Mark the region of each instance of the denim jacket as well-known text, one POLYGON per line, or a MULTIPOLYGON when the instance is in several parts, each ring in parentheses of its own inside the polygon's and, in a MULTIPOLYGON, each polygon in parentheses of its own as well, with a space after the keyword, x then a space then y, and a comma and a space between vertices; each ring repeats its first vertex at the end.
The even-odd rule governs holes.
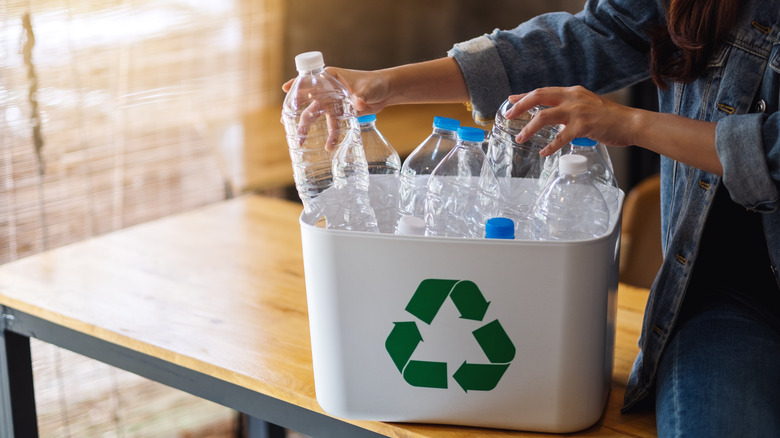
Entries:
MULTIPOLYGON (((702 76, 692 83, 674 83, 659 92, 659 111, 716 123, 716 149, 724 171, 721 177, 664 157, 661 161, 662 184, 661 193, 663 263, 652 287, 646 308, 638 355, 630 376, 623 409, 632 408, 652 393, 658 362, 676 322, 696 258, 705 220, 718 186, 723 183, 733 201, 761 213, 773 271, 780 260, 780 117, 780 3, 776 0, 745 0, 737 23, 726 43, 718 49, 702 76)), ((552 13, 539 16, 509 31, 498 31, 455 45, 449 53, 458 62, 468 85, 475 121, 489 122, 508 95, 526 92, 539 87, 581 85, 599 94, 610 92, 648 78, 649 29, 666 23, 661 0, 589 0, 578 14, 552 13)))

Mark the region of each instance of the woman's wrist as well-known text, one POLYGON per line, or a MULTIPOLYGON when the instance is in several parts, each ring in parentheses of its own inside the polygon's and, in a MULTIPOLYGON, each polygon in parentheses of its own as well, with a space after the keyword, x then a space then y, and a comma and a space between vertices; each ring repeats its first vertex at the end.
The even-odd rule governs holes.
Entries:
POLYGON ((629 115, 627 119, 627 133, 628 137, 626 143, 628 145, 637 145, 639 146, 643 139, 647 139, 650 133, 649 131, 654 124, 653 118, 656 113, 640 109, 628 107, 629 115))

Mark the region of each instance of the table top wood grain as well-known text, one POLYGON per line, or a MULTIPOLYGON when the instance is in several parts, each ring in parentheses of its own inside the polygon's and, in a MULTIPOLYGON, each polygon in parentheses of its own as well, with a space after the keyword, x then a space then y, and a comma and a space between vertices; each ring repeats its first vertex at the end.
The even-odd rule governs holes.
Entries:
MULTIPOLYGON (((228 201, 104 235, 0 266, 0 305, 4 305, 54 323, 317 412, 322 412, 315 398, 299 224, 300 204, 248 194, 228 201)), ((621 284, 618 293, 617 329, 613 381, 607 408, 599 423, 576 436, 655 436, 655 421, 652 414, 620 414, 620 408, 628 374, 636 352, 643 311, 648 291, 621 284)), ((510 437, 550 435, 454 426, 344 420, 387 436, 410 437, 510 437)))

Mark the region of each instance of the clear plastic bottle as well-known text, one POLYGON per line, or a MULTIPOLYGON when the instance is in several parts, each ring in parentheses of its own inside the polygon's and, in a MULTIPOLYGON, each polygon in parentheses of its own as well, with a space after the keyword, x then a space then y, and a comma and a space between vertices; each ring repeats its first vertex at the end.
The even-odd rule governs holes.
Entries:
POLYGON ((484 223, 480 223, 474 216, 474 208, 478 190, 479 177, 485 156, 482 146, 485 133, 482 129, 469 127, 459 127, 458 132, 458 140, 455 146, 435 168, 428 179, 425 210, 426 236, 472 237, 483 237, 484 223))
POLYGON ((397 152, 376 126, 377 116, 372 114, 358 117, 364 151, 368 165, 369 180, 369 198, 377 219, 378 228, 381 233, 395 233, 399 216, 398 207, 399 189, 399 175, 401 167, 401 161, 397 152))
MULTIPOLYGON (((570 142, 554 154, 546 159, 542 175, 540 178, 540 187, 543 188, 557 176, 557 166, 558 158, 562 155, 568 154, 572 152, 572 146, 570 142)), ((602 143, 597 143, 594 147, 609 169, 614 172, 614 168, 606 146, 602 143)))
POLYGON ((295 61, 299 73, 283 102, 282 119, 286 134, 296 187, 304 207, 304 219, 311 224, 324 215, 327 228, 377 232, 376 218, 368 200, 368 168, 360 138, 359 124, 347 90, 339 81, 325 71, 323 58, 321 52, 307 52, 296 56, 295 61), (329 128, 329 123, 336 124, 335 128, 329 128))
POLYGON ((578 154, 586 157, 588 161, 588 169, 592 176, 596 185, 602 193, 609 208, 611 215, 617 214, 619 191, 617 180, 614 174, 611 163, 604 160, 602 153, 598 147, 599 143, 589 138, 582 137, 580 138, 575 138, 570 144, 569 154, 578 154))
POLYGON ((493 217, 505 217, 513 220, 516 227, 516 234, 521 237, 530 237, 530 211, 542 187, 538 183, 547 160, 539 156, 539 151, 555 138, 559 131, 559 126, 545 126, 524 143, 518 143, 514 140, 522 129, 543 107, 535 107, 513 119, 507 119, 505 115, 514 105, 507 100, 498 108, 490 138, 484 166, 481 173, 479 197, 477 204, 477 213, 484 220, 493 217))
POLYGON ((401 168, 401 161, 397 152, 386 138, 378 129, 376 125, 377 116, 374 114, 357 117, 360 125, 361 136, 367 162, 369 174, 387 174, 398 175, 401 168))
POLYGON ((458 120, 445 117, 435 116, 433 123, 433 129, 430 135, 414 149, 412 153, 404 160, 400 174, 400 190, 399 209, 402 215, 409 215, 418 217, 422 219, 424 217, 428 178, 434 169, 455 146, 457 142, 457 131, 460 124, 458 120))
POLYGON ((543 190, 532 209, 533 237, 537 240, 583 240, 603 236, 609 230, 610 218, 609 209, 601 193, 594 183, 588 169, 587 159, 583 156, 574 154, 560 156, 557 177, 543 190))
POLYGON ((508 218, 500 217, 495 217, 487 220, 485 227, 485 238, 494 239, 515 239, 515 226, 514 221, 508 218))

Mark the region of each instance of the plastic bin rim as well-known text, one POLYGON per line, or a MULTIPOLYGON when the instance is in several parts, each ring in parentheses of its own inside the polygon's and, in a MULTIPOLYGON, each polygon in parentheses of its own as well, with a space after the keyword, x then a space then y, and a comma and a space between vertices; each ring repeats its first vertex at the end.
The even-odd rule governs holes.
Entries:
POLYGON ((309 232, 358 237, 371 237, 377 239, 384 239, 433 242, 447 242, 474 245, 513 245, 534 246, 546 246, 581 245, 596 244, 610 238, 614 233, 616 229, 622 225, 622 214, 624 195, 623 189, 619 189, 619 201, 618 220, 614 222, 608 231, 602 236, 590 239, 573 241, 543 241, 520 239, 486 239, 464 238, 437 236, 428 236, 398 235, 382 233, 374 233, 363 231, 334 230, 323 228, 307 222, 304 218, 304 211, 299 217, 299 221, 302 231, 305 229, 309 232))

